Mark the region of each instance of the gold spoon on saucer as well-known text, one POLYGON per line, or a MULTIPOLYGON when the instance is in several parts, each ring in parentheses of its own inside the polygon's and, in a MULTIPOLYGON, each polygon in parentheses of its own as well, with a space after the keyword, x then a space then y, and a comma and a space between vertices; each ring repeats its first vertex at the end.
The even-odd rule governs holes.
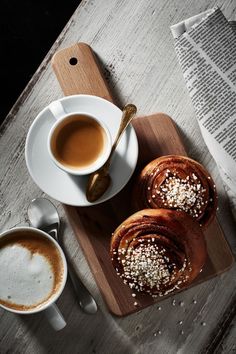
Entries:
POLYGON ((107 160, 103 166, 89 176, 86 192, 86 197, 89 202, 93 202, 100 198, 105 192, 109 186, 111 182, 111 178, 109 174, 109 168, 111 163, 111 159, 123 133, 129 124, 136 113, 137 109, 135 105, 131 104, 127 104, 123 109, 123 114, 121 120, 119 129, 116 138, 114 142, 109 156, 107 160))

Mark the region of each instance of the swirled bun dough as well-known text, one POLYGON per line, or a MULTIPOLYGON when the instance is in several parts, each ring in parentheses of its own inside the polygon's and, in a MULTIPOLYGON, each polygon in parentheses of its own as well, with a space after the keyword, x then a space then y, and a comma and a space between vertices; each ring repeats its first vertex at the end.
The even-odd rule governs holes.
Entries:
POLYGON ((162 296, 188 285, 197 277, 205 263, 207 253, 204 235, 201 228, 197 222, 185 212, 165 209, 145 209, 134 214, 124 221, 115 231, 112 237, 110 251, 113 265, 117 273, 123 280, 127 284, 135 291, 142 292, 147 292, 155 297, 157 295, 162 296))
POLYGON ((155 209, 160 208, 172 209, 179 211, 184 211, 198 221, 203 228, 207 227, 215 217, 217 206, 217 195, 214 181, 206 169, 199 163, 187 157, 176 155, 168 155, 154 160, 145 166, 135 181, 132 199, 132 203, 135 211, 147 208, 155 209))

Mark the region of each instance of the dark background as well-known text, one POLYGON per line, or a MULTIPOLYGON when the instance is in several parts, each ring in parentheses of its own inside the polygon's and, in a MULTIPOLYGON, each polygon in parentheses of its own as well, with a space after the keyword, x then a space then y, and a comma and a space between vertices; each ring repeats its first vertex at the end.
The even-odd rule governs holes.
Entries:
POLYGON ((1 0, 0 17, 0 41, 1 45, 0 66, 0 77, 2 97, 0 108, 0 125, 3 120, 21 93, 47 53, 66 24, 79 4, 81 0, 51 1, 53 0, 1 0))

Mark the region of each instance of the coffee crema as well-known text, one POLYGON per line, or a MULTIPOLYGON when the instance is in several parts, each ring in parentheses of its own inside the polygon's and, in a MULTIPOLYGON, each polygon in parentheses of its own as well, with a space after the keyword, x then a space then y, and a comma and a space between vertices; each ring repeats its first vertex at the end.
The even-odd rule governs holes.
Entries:
POLYGON ((94 163, 104 151, 106 135, 102 126, 95 120, 91 117, 84 115, 76 114, 71 116, 65 121, 58 125, 53 134, 51 141, 51 149, 56 160, 63 165, 72 169, 85 168, 94 163))
POLYGON ((57 248, 52 241, 31 230, 16 230, 15 232, 0 238, 0 304, 12 309, 26 311, 39 307, 48 301, 60 288, 63 278, 64 273, 63 260, 57 248))

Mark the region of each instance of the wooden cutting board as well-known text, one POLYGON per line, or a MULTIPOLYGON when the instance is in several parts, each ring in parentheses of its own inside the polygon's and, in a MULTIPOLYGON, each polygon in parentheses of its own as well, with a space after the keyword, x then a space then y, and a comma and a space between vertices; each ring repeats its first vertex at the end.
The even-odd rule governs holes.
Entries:
MULTIPOLYGON (((87 207, 75 207, 64 205, 68 218, 90 266, 98 286, 110 311, 115 315, 122 316, 130 314, 165 298, 163 297, 154 300, 148 295, 138 295, 136 299, 138 306, 134 306, 134 299, 128 286, 124 284, 116 274, 111 264, 109 253, 109 249, 111 234, 120 223, 131 214, 130 199, 132 187, 137 173, 151 160, 162 155, 174 154, 187 155, 176 126, 172 119, 163 113, 158 113, 150 116, 136 118, 133 123, 139 141, 139 157, 136 169, 132 178, 123 190, 109 201, 95 206, 87 207)), ((115 103, 103 76, 101 68, 95 54, 89 46, 83 43, 79 43, 55 53, 52 61, 52 65, 63 91, 65 95, 78 94, 89 94, 99 96, 115 103)), ((205 232, 208 252, 208 258, 203 270, 191 286, 202 282, 229 269, 233 262, 232 254, 216 219, 205 232)))

